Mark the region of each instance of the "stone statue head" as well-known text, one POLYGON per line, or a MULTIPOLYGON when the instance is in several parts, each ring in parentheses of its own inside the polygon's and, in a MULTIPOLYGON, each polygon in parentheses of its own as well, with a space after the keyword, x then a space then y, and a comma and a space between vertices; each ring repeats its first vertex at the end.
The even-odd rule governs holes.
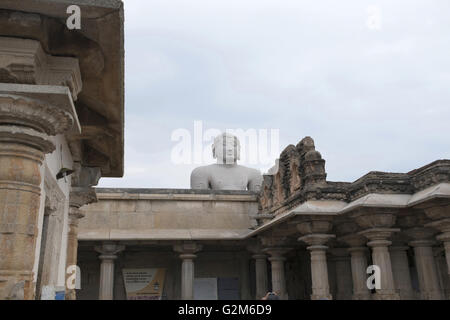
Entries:
POLYGON ((235 164, 240 158, 240 142, 236 136, 229 133, 224 132, 216 137, 212 146, 213 157, 216 159, 218 163, 223 164, 235 164))

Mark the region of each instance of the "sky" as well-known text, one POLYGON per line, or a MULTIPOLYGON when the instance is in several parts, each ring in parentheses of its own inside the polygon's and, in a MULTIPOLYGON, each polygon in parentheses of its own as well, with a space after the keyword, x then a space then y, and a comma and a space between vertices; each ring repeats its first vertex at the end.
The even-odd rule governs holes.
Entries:
POLYGON ((436 160, 450 158, 450 0, 397 0, 393 1, 337 0, 124 0, 125 18, 125 173, 123 178, 101 178, 99 187, 156 188, 189 188, 191 172, 195 167, 215 162, 210 153, 212 130, 238 129, 257 133, 258 145, 266 145, 270 152, 263 158, 260 146, 256 162, 251 160, 250 151, 240 164, 256 168, 264 172, 273 165, 278 154, 289 144, 297 144, 304 136, 311 136, 326 162, 327 181, 353 181, 370 171, 407 172, 436 160), (183 153, 184 161, 179 161, 176 150, 188 150, 192 152, 183 153), (276 133, 270 140, 263 132, 276 133))

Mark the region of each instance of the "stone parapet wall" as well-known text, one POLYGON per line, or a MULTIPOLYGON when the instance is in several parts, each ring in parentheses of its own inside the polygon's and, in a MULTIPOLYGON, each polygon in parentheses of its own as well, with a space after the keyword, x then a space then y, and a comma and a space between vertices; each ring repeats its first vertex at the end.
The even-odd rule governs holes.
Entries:
POLYGON ((213 191, 174 189, 97 189, 97 195, 99 202, 88 205, 83 208, 85 216, 80 222, 78 240, 164 240, 168 239, 183 240, 206 239, 239 239, 248 234, 253 225, 252 216, 256 215, 258 210, 256 194, 250 192, 230 191, 213 191))

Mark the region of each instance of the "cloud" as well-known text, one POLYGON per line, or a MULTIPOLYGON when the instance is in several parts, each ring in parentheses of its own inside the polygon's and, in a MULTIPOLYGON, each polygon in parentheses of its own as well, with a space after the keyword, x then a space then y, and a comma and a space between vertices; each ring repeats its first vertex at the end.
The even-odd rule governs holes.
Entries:
POLYGON ((308 135, 312 136, 325 160, 329 180, 352 181, 371 170, 394 171, 408 171, 437 159, 450 158, 448 126, 450 118, 450 39, 450 2, 443 0, 430 1, 424 0, 373 1, 359 0, 336 1, 258 0, 216 0, 160 0, 156 1, 126 0, 125 5, 126 82, 125 175, 123 179, 102 179, 99 185, 138 187, 189 187, 189 174, 195 165, 174 165, 169 157, 175 144, 170 138, 174 130, 184 128, 193 132, 194 121, 202 120, 205 128, 280 129, 280 149, 308 135), (368 28, 369 6, 380 8, 380 28, 376 30, 368 28))

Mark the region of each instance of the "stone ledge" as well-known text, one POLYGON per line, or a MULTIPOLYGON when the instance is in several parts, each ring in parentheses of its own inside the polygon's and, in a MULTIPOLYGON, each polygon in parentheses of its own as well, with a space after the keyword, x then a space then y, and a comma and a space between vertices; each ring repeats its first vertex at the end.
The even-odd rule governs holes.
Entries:
POLYGON ((174 200, 197 201, 246 201, 250 202, 257 201, 257 193, 249 191, 223 190, 205 190, 183 189, 169 189, 147 188, 96 188, 97 197, 101 200, 138 200, 174 200))
POLYGON ((105 240, 183 240, 240 240, 245 239, 250 232, 248 229, 230 229, 226 230, 222 229, 157 229, 135 230, 129 230, 109 229, 111 230, 85 231, 80 231, 78 235, 78 241, 105 240))

